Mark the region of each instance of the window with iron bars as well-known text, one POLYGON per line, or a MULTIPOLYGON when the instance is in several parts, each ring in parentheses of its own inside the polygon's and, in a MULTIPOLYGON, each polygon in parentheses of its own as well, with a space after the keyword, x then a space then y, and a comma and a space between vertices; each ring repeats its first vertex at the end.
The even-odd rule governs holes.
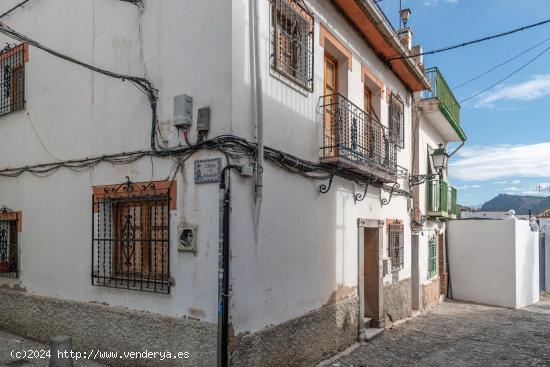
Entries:
POLYGON ((18 238, 19 218, 18 214, 3 206, 0 210, 0 277, 17 278, 19 274, 18 255, 18 238))
POLYGON ((93 200, 92 285, 149 292, 169 294, 171 285, 170 274, 170 259, 169 242, 170 224, 171 184, 167 187, 166 182, 134 183, 129 181, 120 185, 94 189, 93 200))
POLYGON ((16 46, 8 45, 0 52, 0 116, 21 110, 25 107, 25 65, 27 49, 25 44, 21 44, 16 46))
POLYGON ((398 271, 404 268, 404 224, 400 221, 393 221, 388 224, 388 234, 389 238, 388 245, 388 257, 390 258, 392 267, 392 271, 398 271))
POLYGON ((391 96, 389 106, 389 131, 391 139, 401 148, 403 149, 404 147, 405 134, 404 129, 404 105, 402 100, 396 95, 392 93, 391 96))
POLYGON ((296 84, 310 92, 313 92, 313 67, 314 63, 313 54, 314 22, 313 17, 303 2, 298 0, 271 0, 272 44, 271 67, 276 71, 296 84))
POLYGON ((428 249, 429 253, 428 262, 428 278, 430 278, 434 277, 437 273, 437 246, 435 237, 428 240, 428 249))

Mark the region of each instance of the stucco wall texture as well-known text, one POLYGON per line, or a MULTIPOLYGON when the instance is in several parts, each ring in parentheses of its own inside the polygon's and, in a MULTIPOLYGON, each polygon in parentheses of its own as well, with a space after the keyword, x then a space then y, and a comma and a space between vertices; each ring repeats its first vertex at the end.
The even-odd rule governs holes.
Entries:
POLYGON ((235 337, 237 345, 232 358, 232 367, 302 367, 311 366, 352 344, 358 339, 358 312, 359 304, 357 298, 352 298, 335 304, 324 307, 278 325, 269 327, 259 332, 235 337))
POLYGON ((390 325, 394 322, 411 316, 412 302, 412 282, 411 277, 393 284, 384 286, 384 310, 386 325, 390 325))
POLYGON ((175 353, 182 352, 189 352, 190 359, 161 360, 157 359, 140 360, 132 359, 117 359, 99 360, 112 366, 166 366, 211 367, 216 365, 217 326, 211 323, 182 318, 172 318, 150 313, 133 311, 122 308, 82 302, 68 301, 30 295, 16 291, 0 290, 0 329, 48 344, 51 337, 58 335, 70 335, 73 339, 73 347, 82 352, 94 350, 124 352, 158 351, 175 353))

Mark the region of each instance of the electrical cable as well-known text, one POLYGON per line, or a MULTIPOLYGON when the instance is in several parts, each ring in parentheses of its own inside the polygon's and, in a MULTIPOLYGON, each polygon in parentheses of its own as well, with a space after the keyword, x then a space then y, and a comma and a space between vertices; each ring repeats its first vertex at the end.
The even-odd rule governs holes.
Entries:
POLYGON ((471 96, 460 101, 459 103, 463 103, 472 99, 480 95, 485 93, 508 79, 516 74, 525 68, 540 57, 550 50, 550 47, 548 47, 527 62, 503 78, 494 83, 490 86, 479 92, 471 96))
MULTIPOLYGON (((449 108, 456 106, 460 106, 460 104, 464 103, 487 92, 518 73, 524 69, 543 55, 550 50, 550 47, 548 47, 542 51, 516 69, 512 72, 507 75, 483 90, 463 99, 456 103, 446 107, 449 108)), ((424 112, 425 115, 437 112, 440 110, 438 109, 432 111, 424 112)))
MULTIPOLYGON (((157 90, 152 85, 150 81, 142 77, 139 77, 117 73, 102 69, 61 53, 41 44, 34 40, 14 30, 0 21, 0 33, 1 33, 13 39, 26 43, 42 50, 56 57, 106 76, 130 82, 147 96, 150 106, 152 114, 151 139, 151 150, 158 151, 157 143, 159 145, 157 134, 156 134, 158 122, 157 107, 157 90)), ((160 150, 166 150, 163 146, 160 150)))
POLYGON ((468 80, 453 87, 452 89, 455 90, 473 81, 477 80, 495 70, 503 66, 525 54, 550 40, 550 37, 549 37, 538 43, 532 46, 518 54, 504 61, 484 72, 468 80))
POLYGON ((415 54, 411 55, 391 57, 385 61, 388 61, 413 58, 418 56, 429 55, 435 54, 478 43, 509 35, 515 33, 529 29, 537 27, 550 23, 550 18, 542 21, 529 25, 518 28, 512 30, 489 36, 455 45, 445 47, 438 49, 415 54))
MULTIPOLYGON (((227 162, 231 159, 238 160, 245 157, 254 158, 256 153, 256 145, 242 138, 232 135, 222 135, 184 148, 172 149, 167 152, 151 151, 137 151, 57 162, 40 164, 15 168, 8 168, 0 169, 0 177, 18 177, 25 173, 30 173, 39 177, 50 174, 62 168, 66 168, 78 172, 91 168, 102 162, 118 165, 126 165, 134 162, 144 157, 165 157, 169 156, 176 159, 178 166, 174 175, 182 168, 184 162, 197 152, 201 150, 219 151, 225 155, 227 162)), ((373 176, 357 173, 351 170, 327 164, 308 161, 270 147, 265 147, 265 158, 291 173, 300 175, 309 179, 320 180, 326 180, 336 176, 363 186, 372 180, 373 176)), ((403 190, 398 190, 395 194, 406 196, 410 194, 403 190)))
POLYGON ((0 15, 0 19, 1 19, 7 16, 20 7, 21 7, 31 0, 25 0, 20 3, 16 5, 2 14, 0 15))

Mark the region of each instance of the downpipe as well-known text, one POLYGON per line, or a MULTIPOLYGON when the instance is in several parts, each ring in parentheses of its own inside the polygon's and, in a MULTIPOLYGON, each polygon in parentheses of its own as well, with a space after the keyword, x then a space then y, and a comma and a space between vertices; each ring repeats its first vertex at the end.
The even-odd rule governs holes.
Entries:
POLYGON ((231 204, 230 181, 226 182, 226 175, 229 170, 240 168, 236 165, 227 165, 222 169, 220 177, 219 194, 219 237, 218 270, 218 333, 217 356, 217 367, 229 367, 229 361, 228 344, 229 338, 229 314, 230 270, 230 210, 231 204))
POLYGON ((258 238, 263 197, 263 178, 264 156, 264 134, 263 127, 262 82, 259 64, 259 50, 260 38, 258 28, 259 13, 258 4, 258 0, 249 0, 250 35, 250 44, 252 48, 250 55, 251 61, 251 75, 252 81, 251 85, 252 111, 252 120, 255 121, 255 128, 257 148, 256 153, 255 188, 254 225, 254 231, 255 241, 257 242, 258 238))

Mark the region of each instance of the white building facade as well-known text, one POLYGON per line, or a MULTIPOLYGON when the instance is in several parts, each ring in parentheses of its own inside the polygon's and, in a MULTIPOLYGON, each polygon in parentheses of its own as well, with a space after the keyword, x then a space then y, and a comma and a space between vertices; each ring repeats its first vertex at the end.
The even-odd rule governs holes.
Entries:
MULTIPOLYGON (((355 342, 367 324, 379 327, 410 316, 419 282, 434 281, 426 275, 414 281, 415 274, 428 272, 412 260, 415 237, 420 250, 426 240, 411 224, 414 216, 409 177, 427 169, 427 150, 418 155, 414 149, 457 140, 448 131, 421 117, 415 130, 413 112, 421 108, 416 93, 430 88, 430 83, 417 59, 410 58, 412 41, 397 34, 373 0, 262 0, 252 1, 182 0, 145 1, 95 0, 31 1, 3 18, 0 33, 11 46, 2 52, 2 115, 0 119, 0 204, 4 206, 0 220, 8 238, 0 255, 0 327, 41 341, 60 334, 73 335, 76 349, 189 351, 190 359, 172 359, 174 365, 213 366, 225 348, 233 366, 309 366, 355 342), (226 325, 218 321, 227 310, 226 325), (412 132, 421 131, 418 142, 412 132)), ((116 361, 117 365, 166 365, 166 361, 116 361)), ((425 226, 441 234, 443 223, 426 221, 425 226)), ((5 1, 0 13, 12 8, 18 1, 5 1)))

